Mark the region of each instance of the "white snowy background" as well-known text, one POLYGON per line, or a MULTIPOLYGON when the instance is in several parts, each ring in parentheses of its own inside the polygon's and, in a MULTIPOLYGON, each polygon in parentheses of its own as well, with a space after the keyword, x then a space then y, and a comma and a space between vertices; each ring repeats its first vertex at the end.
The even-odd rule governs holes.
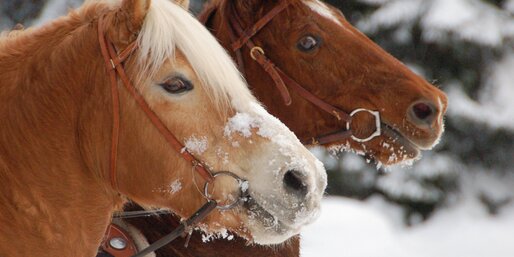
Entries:
MULTIPOLYGON (((361 158, 352 154, 343 154, 338 158, 331 157, 320 149, 312 149, 325 163, 333 179, 329 189, 335 192, 324 201, 320 219, 302 232, 302 256, 310 257, 329 256, 370 257, 508 257, 514 255, 514 137, 514 0, 332 0, 331 3, 341 7, 351 22, 387 49, 402 51, 402 47, 422 45, 427 49, 422 58, 416 55, 399 57, 417 72, 439 85, 448 94, 450 102, 447 119, 449 126, 440 146, 433 151, 425 153, 423 159, 411 167, 391 167, 381 174, 361 158), (453 74, 447 75, 459 67, 469 67, 453 74), (435 58, 441 65, 434 65, 430 58, 435 58), (429 212, 419 210, 428 206, 429 212), (352 188, 353 192, 348 194, 348 188, 352 188)), ((0 0, 0 30, 9 29, 19 21, 28 26, 41 24, 81 4, 82 0, 50 0, 46 1, 0 0)), ((202 1, 192 1, 194 9, 200 8, 202 1)))

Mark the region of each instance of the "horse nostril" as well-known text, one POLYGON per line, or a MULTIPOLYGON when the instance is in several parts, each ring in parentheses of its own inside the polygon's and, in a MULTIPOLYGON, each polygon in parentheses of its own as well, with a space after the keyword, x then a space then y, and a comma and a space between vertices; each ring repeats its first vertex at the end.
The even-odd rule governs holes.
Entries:
POLYGON ((425 120, 429 117, 434 113, 434 108, 427 104, 423 103, 418 103, 414 105, 413 104, 412 109, 416 117, 421 120, 425 120))
POLYGON ((303 177, 300 173, 299 171, 294 170, 290 170, 285 173, 283 181, 286 188, 291 191, 301 194, 302 196, 306 195, 307 191, 307 185, 303 182, 302 177, 303 177))

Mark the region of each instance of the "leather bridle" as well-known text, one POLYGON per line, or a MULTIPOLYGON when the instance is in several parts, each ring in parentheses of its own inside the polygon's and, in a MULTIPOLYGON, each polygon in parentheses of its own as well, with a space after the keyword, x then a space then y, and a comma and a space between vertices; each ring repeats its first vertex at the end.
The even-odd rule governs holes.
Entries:
MULTIPOLYGON (((111 143, 109 176, 111 185, 115 191, 118 189, 117 173, 117 164, 118 146, 120 126, 120 102, 117 77, 121 80, 124 87, 129 93, 146 115, 151 122, 164 138, 166 141, 182 158, 191 163, 192 167, 205 181, 204 190, 199 192, 208 201, 190 217, 183 222, 169 234, 154 243, 133 256, 134 257, 144 256, 162 247, 185 233, 191 235, 193 227, 215 209, 226 210, 233 208, 244 200, 247 195, 247 189, 243 189, 243 184, 247 184, 245 180, 228 171, 213 172, 204 165, 201 161, 191 154, 169 129, 165 125, 144 99, 140 92, 134 86, 126 74, 123 63, 138 47, 136 41, 132 42, 122 51, 118 54, 115 49, 113 43, 108 40, 104 29, 103 16, 98 19, 98 37, 102 55, 109 74, 111 87, 113 117, 112 124, 112 138, 111 143), (229 202, 221 203, 213 199, 209 192, 209 186, 214 182, 215 178, 220 176, 226 176, 235 180, 240 187, 239 197, 229 202)), ((108 233, 102 244, 103 250, 114 256, 130 256, 135 253, 132 244, 130 248, 116 249, 110 244, 112 240, 128 240, 128 238, 121 230, 121 228, 112 225, 108 227, 108 233)), ((121 213, 120 217, 126 215, 130 216, 130 213, 121 213)))
MULTIPOLYGON (((245 71, 242 52, 244 47, 248 48, 250 57, 260 65, 273 81, 281 96, 286 106, 288 106, 292 103, 292 99, 289 90, 293 90, 301 97, 327 113, 335 117, 339 123, 344 123, 343 128, 327 134, 311 137, 302 141, 304 144, 323 145, 336 142, 350 138, 357 142, 366 142, 381 135, 381 128, 380 113, 376 111, 360 108, 354 110, 348 113, 325 101, 310 92, 288 75, 271 60, 267 57, 263 48, 255 44, 252 38, 279 14, 286 10, 292 2, 287 0, 283 0, 254 24, 247 29, 243 29, 241 19, 237 11, 233 1, 225 1, 225 14, 228 18, 230 37, 232 42, 230 47, 235 54, 240 71, 244 74, 245 71), (358 113, 367 113, 373 116, 375 120, 375 131, 369 136, 365 138, 360 138, 354 135, 351 129, 352 118, 358 113)), ((215 5, 211 5, 202 12, 199 16, 199 21, 206 25, 220 6, 215 5)))
POLYGON ((192 166, 205 181, 212 182, 214 178, 212 172, 201 163, 196 157, 192 155, 176 137, 166 126, 157 115, 149 106, 137 89, 134 86, 126 74, 123 63, 134 51, 137 47, 137 42, 132 42, 118 55, 113 44, 107 40, 102 23, 103 18, 100 18, 98 26, 99 40, 101 51, 108 70, 111 83, 111 89, 113 108, 113 115, 112 138, 110 164, 110 176, 111 184, 115 190, 118 188, 116 171, 118 144, 120 125, 120 104, 117 79, 118 76, 125 88, 143 111, 157 130, 159 131, 166 141, 176 152, 180 154, 182 158, 191 163, 192 166))

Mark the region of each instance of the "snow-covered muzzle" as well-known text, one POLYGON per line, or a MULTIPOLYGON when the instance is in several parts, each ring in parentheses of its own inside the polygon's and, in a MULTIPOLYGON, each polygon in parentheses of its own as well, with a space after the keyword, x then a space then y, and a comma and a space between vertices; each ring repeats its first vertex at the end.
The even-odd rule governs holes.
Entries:
POLYGON ((262 244, 273 244, 279 243, 298 233, 301 227, 313 221, 318 215, 320 208, 320 203, 326 184, 326 174, 322 164, 308 151, 304 147, 285 125, 270 115, 260 106, 252 104, 250 109, 245 112, 239 112, 230 118, 224 130, 224 134, 232 146, 238 148, 241 144, 252 143, 251 137, 254 133, 267 142, 262 145, 264 153, 252 154, 249 160, 249 169, 239 174, 249 182, 248 192, 249 196, 243 205, 245 217, 244 222, 249 231, 254 242, 262 244))
MULTIPOLYGON (((219 145, 213 147, 224 169, 229 171, 248 181, 248 185, 244 185, 247 195, 242 204, 238 206, 237 212, 246 237, 259 244, 275 244, 283 242, 292 236, 299 233, 303 226, 312 222, 319 215, 321 199, 327 183, 326 173, 321 162, 314 157, 299 141, 290 130, 277 119, 269 114, 260 106, 256 103, 252 103, 250 108, 236 113, 229 118, 223 133, 230 149, 223 153, 219 145), (242 159, 233 155, 244 155, 245 162, 233 161, 242 159), (247 149, 252 149, 250 154, 247 149)), ((216 186, 219 199, 225 199, 233 195, 234 189, 242 185, 235 185, 221 179, 216 186)), ((221 212, 221 217, 233 215, 233 211, 221 212)), ((198 147, 208 153, 210 148, 198 147)), ((190 144, 201 146, 205 144, 190 144)))

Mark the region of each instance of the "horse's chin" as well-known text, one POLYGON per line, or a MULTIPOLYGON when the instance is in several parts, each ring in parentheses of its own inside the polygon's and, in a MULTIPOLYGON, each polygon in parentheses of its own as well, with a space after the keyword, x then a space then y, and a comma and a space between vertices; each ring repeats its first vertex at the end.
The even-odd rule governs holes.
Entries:
POLYGON ((251 242, 262 245, 274 245, 282 243, 300 232, 300 228, 293 227, 280 220, 265 209, 251 197, 244 203, 243 207, 246 212, 247 222, 246 220, 247 226, 251 235, 251 242))
MULTIPOLYGON (((350 139, 344 143, 337 143, 327 146, 331 153, 336 154, 343 151, 353 152, 366 157, 367 159, 375 162, 378 164, 386 166, 393 165, 410 165, 421 157, 421 151, 427 149, 427 147, 421 146, 411 139, 407 137, 397 129, 392 126, 382 123, 381 132, 382 130, 382 135, 369 141, 364 143, 356 142, 350 139)), ((435 146, 436 142, 433 143, 435 146)))
POLYGON ((384 139, 381 145, 386 152, 385 158, 380 158, 383 159, 388 158, 385 160, 380 160, 380 162, 389 165, 395 164, 399 164, 403 162, 411 162, 420 158, 421 154, 422 147, 415 143, 398 130, 391 126, 384 124, 382 127, 382 131, 384 139))

